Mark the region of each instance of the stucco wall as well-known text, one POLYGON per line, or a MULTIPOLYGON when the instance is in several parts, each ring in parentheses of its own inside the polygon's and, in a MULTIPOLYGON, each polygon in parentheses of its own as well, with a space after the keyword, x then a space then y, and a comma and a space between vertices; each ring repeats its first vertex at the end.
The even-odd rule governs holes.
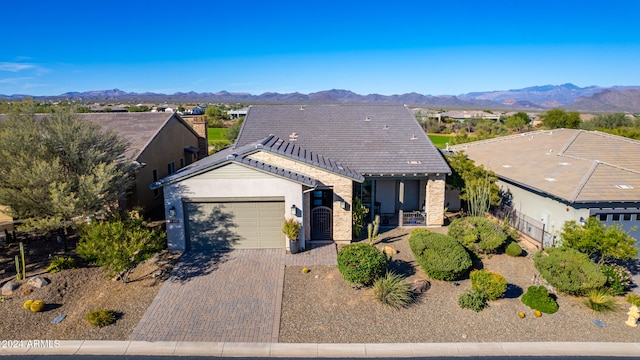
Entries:
POLYGON ((353 195, 353 191, 352 180, 303 163, 292 160, 263 150, 249 156, 253 159, 261 161, 294 171, 298 173, 303 174, 315 179, 320 182, 319 186, 329 186, 333 188, 334 195, 333 204, 333 241, 347 243, 352 241, 352 216, 351 212, 353 195), (346 201, 346 206, 344 210, 340 206, 340 200, 346 201))
MULTIPOLYGON (((183 201, 185 199, 204 201, 208 199, 237 198, 250 198, 283 197, 285 201, 285 211, 282 215, 283 220, 292 216, 290 212, 291 206, 295 205, 298 209, 303 209, 302 194, 303 185, 237 164, 231 164, 225 166, 242 167, 244 171, 237 171, 237 178, 226 174, 224 178, 215 176, 216 169, 165 187, 165 216, 168 221, 167 226, 168 246, 170 250, 184 250, 186 246, 183 201), (176 218, 170 218, 169 210, 172 206, 176 208, 176 218), (245 171, 252 173, 248 177, 245 171)), ((302 235, 301 241, 303 246, 306 238, 302 235)), ((298 216, 305 216, 301 211, 298 216)), ((306 234, 304 227, 301 234, 306 234)), ((283 242, 285 237, 283 233, 283 242)))
POLYGON ((136 178, 135 191, 131 198, 131 202, 130 206, 140 206, 149 211, 162 206, 162 189, 160 189, 158 198, 154 196, 154 191, 149 189, 149 185, 154 182, 153 175, 153 170, 157 169, 158 179, 164 178, 169 175, 168 166, 169 162, 174 162, 176 171, 180 169, 180 159, 183 159, 185 165, 191 163, 185 157, 184 148, 189 146, 198 147, 198 137, 183 123, 173 117, 158 134, 137 159, 141 163, 147 164, 136 172, 136 178))

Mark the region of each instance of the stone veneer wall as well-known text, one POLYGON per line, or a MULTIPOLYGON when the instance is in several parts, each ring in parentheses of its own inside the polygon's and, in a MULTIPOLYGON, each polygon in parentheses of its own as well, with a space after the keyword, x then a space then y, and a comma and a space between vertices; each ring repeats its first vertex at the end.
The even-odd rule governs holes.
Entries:
POLYGON ((429 175, 426 185, 426 198, 427 226, 440 226, 444 224, 444 212, 445 190, 445 181, 446 179, 445 175, 429 175))
MULTIPOLYGON (((265 151, 260 151, 251 155, 250 158, 287 169, 313 178, 321 184, 317 185, 332 186, 334 195, 333 202, 333 240, 342 243, 349 243, 352 239, 352 210, 353 189, 352 180, 342 176, 327 172, 327 171, 265 151), (340 200, 344 200, 347 206, 344 210, 340 206, 340 200)), ((303 220, 308 221, 305 232, 310 231, 310 219, 305 216, 303 220)), ((308 205, 309 201, 304 205, 305 214, 309 214, 308 205)), ((305 200, 310 199, 305 196, 305 200)))

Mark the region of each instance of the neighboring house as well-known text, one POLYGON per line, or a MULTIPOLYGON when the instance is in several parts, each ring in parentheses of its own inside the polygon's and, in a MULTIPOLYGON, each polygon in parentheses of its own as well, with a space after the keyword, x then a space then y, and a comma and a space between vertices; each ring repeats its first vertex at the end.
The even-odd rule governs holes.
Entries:
POLYGON ((9 212, 9 208, 5 206, 0 206, 0 239, 2 239, 5 235, 4 231, 6 230, 8 231, 12 231, 14 226, 13 219, 10 215, 9 212))
POLYGON ((465 120, 478 119, 489 119, 497 121, 501 119, 499 114, 494 114, 483 111, 473 110, 469 111, 463 110, 454 110, 440 113, 440 118, 444 120, 449 119, 455 120, 460 122, 464 122, 465 120))
POLYGON ((230 119, 238 119, 247 115, 249 108, 247 107, 243 107, 243 108, 235 110, 231 110, 227 111, 227 115, 228 115, 230 119))
POLYGON ((148 185, 206 156, 206 152, 200 150, 203 139, 190 125, 177 114, 158 112, 143 112, 139 113, 110 113, 78 114, 79 118, 94 122, 104 128, 115 132, 128 143, 124 156, 138 163, 140 167, 136 170, 134 187, 127 197, 125 206, 129 208, 134 207, 143 207, 148 214, 162 206, 162 193, 160 189, 150 190, 148 185))
POLYGON ((284 248, 287 244, 281 229, 285 218, 294 217, 302 223, 301 241, 305 247, 308 241, 320 240, 347 243, 352 242, 352 210, 354 198, 358 198, 371 210, 369 220, 380 214, 383 226, 414 225, 442 226, 445 201, 445 181, 450 169, 442 156, 424 133, 410 111, 405 106, 355 105, 262 105, 250 107, 235 144, 153 184, 152 189, 164 188, 169 248, 174 250, 236 248, 284 248))
MULTIPOLYGON (((640 141, 594 131, 556 129, 538 131, 452 146, 448 149, 455 151, 464 151, 475 163, 495 172, 499 179, 499 185, 505 194, 504 198, 520 225, 520 230, 546 245, 553 245, 565 222, 571 220, 582 222, 591 216, 596 216, 606 225, 621 225, 627 232, 640 224, 640 141)), ((630 232, 636 239, 640 239, 640 230, 630 232)))

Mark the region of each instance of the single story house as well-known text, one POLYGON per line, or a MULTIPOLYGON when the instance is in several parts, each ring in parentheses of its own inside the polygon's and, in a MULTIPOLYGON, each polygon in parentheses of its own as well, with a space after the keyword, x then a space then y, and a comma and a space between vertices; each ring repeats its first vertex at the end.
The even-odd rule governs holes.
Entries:
POLYGON ((499 185, 503 192, 503 200, 524 226, 520 229, 547 245, 553 245, 565 222, 572 220, 582 222, 593 215, 606 225, 619 224, 634 237, 640 240, 640 230, 631 231, 640 224, 640 146, 640 141, 595 131, 564 129, 538 131, 451 146, 450 151, 464 151, 475 163, 495 172, 499 179, 499 185))
POLYGON ((152 184, 151 189, 163 188, 169 248, 173 250, 239 248, 284 248, 288 245, 281 229, 285 218, 296 218, 302 225, 300 239, 304 248, 310 241, 332 241, 346 244, 352 241, 352 211, 356 197, 369 211, 369 221, 379 214, 383 226, 402 226, 409 225, 442 226, 445 201, 445 178, 451 171, 441 154, 430 141, 406 106, 372 105, 262 105, 250 107, 235 144, 152 184))

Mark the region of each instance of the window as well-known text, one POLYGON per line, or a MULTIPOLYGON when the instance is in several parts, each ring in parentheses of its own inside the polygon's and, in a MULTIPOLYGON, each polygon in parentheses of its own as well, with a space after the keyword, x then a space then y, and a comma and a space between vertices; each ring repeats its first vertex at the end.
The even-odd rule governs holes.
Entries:
POLYGON ((170 175, 174 173, 175 171, 175 162, 170 162, 168 165, 168 174, 170 175))
POLYGON ((612 221, 620 221, 620 214, 612 214, 612 221))
POLYGON ((600 221, 607 221, 608 214, 602 213, 598 215, 600 221))
MULTIPOLYGON (((153 175, 153 182, 155 182, 158 180, 158 176, 157 169, 153 169, 152 173, 153 175)), ((154 198, 158 198, 160 195, 159 189, 157 188, 153 190, 154 194, 154 198)))
POLYGON ((629 213, 625 213, 627 214, 623 214, 623 221, 631 221, 631 214, 629 213))

